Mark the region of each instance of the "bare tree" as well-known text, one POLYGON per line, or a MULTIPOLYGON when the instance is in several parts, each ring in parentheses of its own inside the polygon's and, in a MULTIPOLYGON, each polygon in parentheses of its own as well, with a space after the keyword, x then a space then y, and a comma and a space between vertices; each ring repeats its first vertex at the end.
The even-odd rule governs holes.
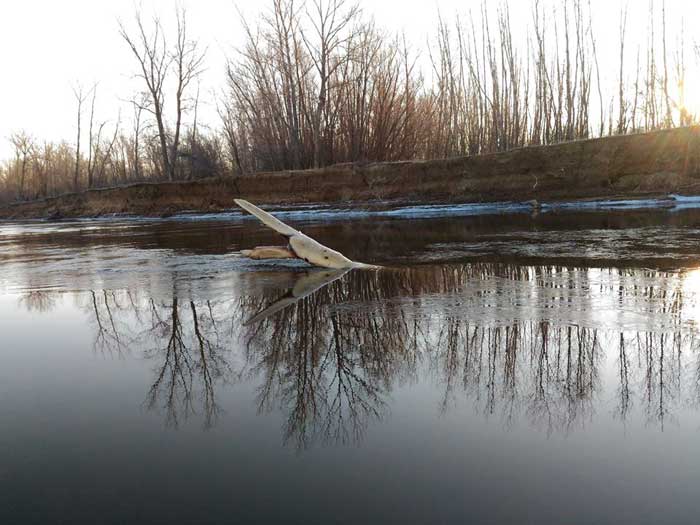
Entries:
POLYGON ((668 87, 668 80, 669 76, 668 71, 667 56, 666 33, 666 7, 665 0, 662 0, 662 42, 663 64, 664 71, 663 72, 663 90, 666 112, 664 122, 664 127, 673 127, 673 121, 670 98, 668 87))
POLYGON ((141 13, 137 11, 135 16, 138 29, 138 33, 134 39, 129 34, 124 26, 120 21, 120 34, 128 45, 139 64, 140 71, 137 75, 145 82, 150 103, 145 108, 153 115, 156 122, 161 156, 162 170, 172 181, 172 175, 167 134, 163 114, 165 81, 170 63, 170 56, 168 52, 161 24, 158 18, 153 18, 153 26, 152 35, 148 34, 143 24, 141 13))
POLYGON ((146 94, 142 93, 138 96, 134 97, 131 101, 133 109, 133 136, 131 156, 132 156, 132 175, 135 180, 140 180, 142 176, 141 169, 140 140, 142 129, 142 113, 148 101, 146 94))
POLYGON ((624 11, 621 11, 619 32, 620 36, 620 60, 619 72, 618 101, 619 111, 617 127, 617 133, 622 134, 626 132, 627 128, 627 102, 624 95, 624 49, 627 19, 627 8, 626 5, 624 11))
MULTIPOLYGON (((105 143, 104 153, 102 152, 98 162, 97 154, 99 150, 96 151, 95 164, 97 168, 96 172, 98 179, 104 183, 105 177, 105 169, 108 163, 113 162, 112 155, 113 157, 113 150, 119 134, 121 122, 121 115, 119 115, 115 127, 114 132, 110 141, 105 143)), ((92 186, 93 182, 91 179, 90 186, 92 186)), ((98 143, 97 148, 101 147, 98 143)))
POLYGON ((224 99, 217 108, 218 113, 223 125, 223 129, 229 161, 233 173, 242 174, 245 170, 239 150, 239 145, 238 134, 239 128, 235 116, 235 110, 231 101, 224 99))
POLYGON ((79 188, 80 164, 80 151, 81 129, 82 107, 87 95, 84 91, 83 86, 79 84, 72 89, 77 102, 77 135, 76 142, 75 165, 73 181, 73 189, 77 192, 79 188))
POLYGON ((144 108, 153 115, 156 123, 163 172, 171 182, 175 177, 175 171, 183 113, 186 109, 186 92, 192 81, 198 77, 202 71, 205 54, 199 47, 197 42, 188 38, 185 10, 178 10, 176 14, 177 20, 177 29, 176 42, 172 50, 169 49, 160 20, 156 17, 150 32, 145 28, 140 12, 136 12, 137 35, 133 36, 128 33, 124 25, 120 22, 120 34, 129 47, 139 66, 138 77, 144 81, 149 102, 144 108), (166 94, 166 82, 172 70, 175 77, 175 122, 172 141, 169 137, 164 109, 166 94))
POLYGON ((34 149, 34 142, 31 136, 23 130, 13 133, 10 137, 10 141, 13 145, 15 149, 16 161, 17 167, 19 168, 18 187, 18 195, 19 199, 24 199, 25 195, 25 187, 27 170, 29 158, 34 149))
MULTIPOLYGON (((92 94, 89 123, 88 140, 88 150, 87 169, 88 179, 87 184, 88 188, 91 188, 93 184, 94 164, 93 160, 93 147, 94 149, 93 133, 95 106, 97 87, 96 83, 91 90, 92 94)), ((98 131, 97 143, 99 144, 101 131, 104 124, 103 122, 98 131)))
POLYGON ((301 35, 318 76, 318 90, 315 107, 312 116, 312 122, 314 153, 314 167, 319 167, 323 164, 321 157, 323 136, 322 125, 328 114, 329 85, 336 70, 344 66, 350 56, 348 53, 342 53, 341 48, 352 40, 352 31, 347 31, 359 13, 359 5, 351 4, 346 0, 313 0, 313 14, 309 16, 313 31, 302 31, 301 35))
POLYGON ((32 168, 34 181, 33 190, 34 197, 47 197, 49 193, 49 185, 50 179, 54 176, 55 168, 54 163, 56 155, 54 154, 55 147, 51 142, 44 141, 43 147, 35 146, 32 156, 32 168))
MULTIPOLYGON (((177 40, 171 57, 175 67, 176 83, 175 101, 176 105, 176 116, 170 163, 171 167, 170 180, 175 179, 174 166, 177 158, 183 112, 187 109, 186 91, 193 81, 197 79, 203 70, 205 51, 200 50, 197 41, 188 39, 186 13, 184 9, 176 11, 177 23, 177 40)), ((198 101, 199 88, 198 86, 195 108, 198 101)))

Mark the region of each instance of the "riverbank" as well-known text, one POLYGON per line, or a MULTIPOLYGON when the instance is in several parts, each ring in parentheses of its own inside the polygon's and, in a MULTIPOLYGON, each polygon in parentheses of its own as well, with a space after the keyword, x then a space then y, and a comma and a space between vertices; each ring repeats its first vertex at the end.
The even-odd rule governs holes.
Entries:
POLYGON ((439 160, 342 164, 321 169, 260 173, 223 179, 207 179, 195 181, 137 184, 115 188, 100 189, 0 207, 0 219, 84 217, 118 214, 162 216, 184 211, 219 212, 234 207, 233 199, 240 197, 261 204, 344 203, 351 201, 399 201, 417 203, 452 203, 538 200, 549 201, 613 198, 632 199, 674 194, 700 195, 700 126, 632 135, 617 136, 571 142, 548 146, 532 146, 499 153, 439 160))

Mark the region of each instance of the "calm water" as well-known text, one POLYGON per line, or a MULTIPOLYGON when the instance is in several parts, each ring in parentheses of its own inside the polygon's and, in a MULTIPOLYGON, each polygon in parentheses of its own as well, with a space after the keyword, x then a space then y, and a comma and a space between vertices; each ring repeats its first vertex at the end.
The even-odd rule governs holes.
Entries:
POLYGON ((327 272, 288 262, 281 265, 243 260, 237 251, 279 240, 252 220, 235 213, 213 217, 49 223, 0 223, 0 523, 697 523, 699 518, 700 438, 700 210, 559 211, 538 215, 457 208, 370 212, 296 209, 281 217, 354 259, 388 266, 382 271, 327 272))

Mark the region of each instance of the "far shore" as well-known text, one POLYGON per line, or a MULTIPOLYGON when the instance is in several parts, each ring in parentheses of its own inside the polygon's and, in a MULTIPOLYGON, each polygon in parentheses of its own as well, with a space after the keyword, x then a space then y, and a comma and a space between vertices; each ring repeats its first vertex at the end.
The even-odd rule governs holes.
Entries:
POLYGON ((148 216, 165 216, 182 212, 214 213, 234 208, 233 199, 241 197, 263 205, 288 205, 309 203, 396 202, 419 204, 437 204, 479 202, 526 202, 536 207, 543 202, 571 201, 593 199, 626 199, 663 198, 671 194, 700 195, 700 127, 696 126, 632 135, 625 135, 570 142, 547 146, 532 146, 494 154, 424 161, 342 164, 314 170, 257 173, 228 178, 210 178, 193 181, 133 184, 121 187, 98 189, 32 201, 15 203, 0 207, 0 219, 95 217, 116 214, 148 216))

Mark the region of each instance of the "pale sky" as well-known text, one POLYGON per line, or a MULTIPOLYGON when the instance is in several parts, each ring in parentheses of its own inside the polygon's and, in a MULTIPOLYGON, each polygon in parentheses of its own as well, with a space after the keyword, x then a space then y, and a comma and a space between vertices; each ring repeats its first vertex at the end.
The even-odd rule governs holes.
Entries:
MULTIPOLYGON (((25 129, 38 140, 75 140, 76 108, 71 86, 79 82, 88 87, 98 81, 96 121, 116 121, 120 106, 125 120, 131 115, 125 102, 140 86, 133 78, 135 64, 118 33, 118 18, 130 26, 135 8, 140 5, 145 17, 157 12, 166 27, 173 22, 176 4, 187 9, 190 33, 208 47, 207 66, 201 85, 202 100, 213 100, 212 92, 223 89, 225 80, 225 55, 233 55, 233 48, 242 43, 237 8, 252 20, 260 10, 270 6, 266 0, 144 0, 139 3, 119 0, 3 0, 0 5, 0 159, 7 159, 12 153, 7 138, 14 131, 25 129)), ((453 20, 456 12, 464 14, 470 9, 478 13, 482 0, 359 0, 365 14, 374 17, 378 26, 393 32, 405 31, 416 50, 427 58, 426 38, 436 28, 438 8, 446 20, 453 20)), ((615 82, 617 67, 619 12, 625 0, 591 0, 601 68, 608 74, 610 82, 615 82)), ((700 1, 667 0, 667 18, 669 47, 680 32, 682 15, 688 25, 695 26, 700 14, 700 1)), ((645 38, 647 1, 629 0, 628 31, 630 38, 645 38)), ((511 16, 514 31, 522 31, 530 22, 531 1, 510 0, 511 16)), ((218 127, 214 107, 201 108, 202 119, 218 127)), ((628 60, 633 61, 637 45, 630 42, 628 60)), ((691 44, 696 35, 686 30, 686 38, 691 44)), ((656 0, 656 9, 660 21, 661 1, 656 0)), ((687 66, 694 66, 691 56, 686 56, 687 66)), ((562 5, 554 0, 542 0, 553 5, 562 5)), ((694 102, 700 108, 700 98, 694 102)))

